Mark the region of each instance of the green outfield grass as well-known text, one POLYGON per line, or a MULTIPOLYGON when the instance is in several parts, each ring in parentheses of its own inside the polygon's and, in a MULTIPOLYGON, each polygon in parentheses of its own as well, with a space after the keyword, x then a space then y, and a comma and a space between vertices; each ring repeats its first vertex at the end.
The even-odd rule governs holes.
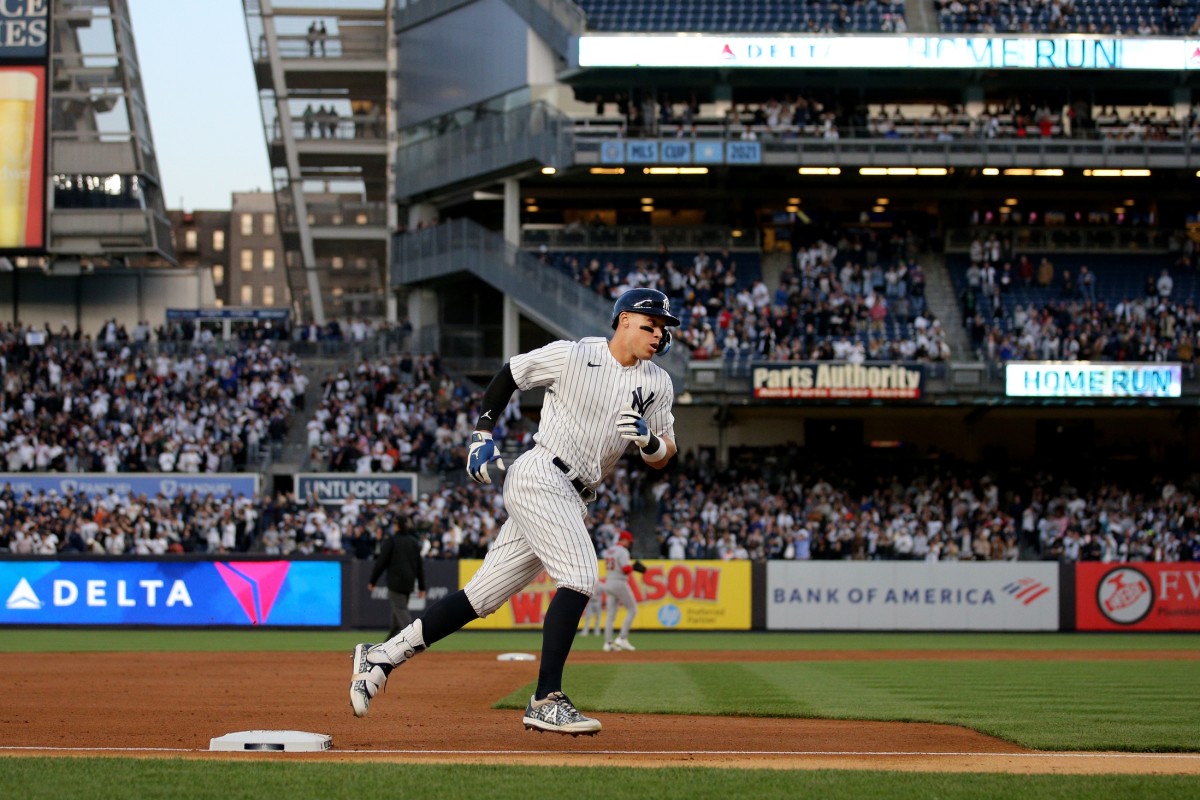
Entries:
POLYGON ((524 800, 613 797, 684 798, 698 800, 752 797, 758 800, 809 798, 840 800, 865 797, 957 799, 1012 798, 1115 800, 1200 797, 1200 783, 1192 776, 1026 776, 995 774, 939 774, 853 771, 791 771, 690 768, 651 769, 566 767, 525 768, 492 766, 202 762, 174 760, 0 758, 0 790, 11 789, 5 796, 34 799, 72 797, 99 800, 139 798, 189 798, 223 800, 230 798, 391 798, 444 800, 487 797, 491 800, 524 800))
MULTIPOLYGON (((942 723, 966 726, 1037 750, 1113 750, 1163 752, 1200 750, 1200 699, 1193 689, 1200 670, 1198 661, 952 661, 948 660, 840 661, 810 662, 575 665, 568 668, 567 685, 577 706, 594 711, 819 718, 942 723)), ((523 708, 533 687, 532 683, 504 698, 502 707, 523 708)))
MULTIPOLYGON (((1029 650, 1048 651, 1071 650, 1200 650, 1200 634, 1099 633, 1089 634, 1031 633, 868 633, 636 632, 631 637, 640 648, 659 651, 736 650, 863 650, 1029 650)), ((382 640, 384 631, 188 630, 122 629, 6 629, 0 629, 0 652, 237 651, 319 652, 351 649, 357 642, 382 640)), ((436 644, 438 651, 539 650, 541 631, 515 632, 462 631, 436 644)), ((576 638, 576 650, 599 650, 601 642, 597 636, 576 638)))
MULTIPOLYGON (((1138 652, 1196 650, 1200 644, 1198 635, 1093 634, 1017 634, 637 633, 634 642, 644 650, 815 651, 931 650, 928 658, 867 661, 845 659, 740 663, 634 663, 615 655, 610 664, 570 663, 566 678, 573 699, 588 711, 716 714, 941 722, 962 725, 1040 749, 1155 751, 1200 751, 1200 700, 1195 688, 1200 661, 1137 657, 1138 652), (977 651, 1022 650, 1044 652, 1125 651, 1134 658, 1090 660, 1049 659, 953 660, 931 651, 977 651)), ((0 758, 0 797, 247 797, 562 798, 567 785, 572 796, 624 796, 634 791, 652 796, 698 798, 739 796, 840 799, 865 796, 967 798, 1200 798, 1200 781, 1193 777, 1147 776, 1044 776, 823 771, 579 768, 365 764, 194 762, 179 759, 0 758)), ((24 630, 0 629, 0 652, 231 651, 329 652, 347 649, 357 641, 379 639, 379 632, 84 630, 24 630)), ((437 651, 538 651, 539 632, 464 632, 437 644, 437 651)), ((501 707, 523 707, 532 683, 496 701, 501 707)), ((598 650, 598 638, 578 638, 578 650, 598 650)))

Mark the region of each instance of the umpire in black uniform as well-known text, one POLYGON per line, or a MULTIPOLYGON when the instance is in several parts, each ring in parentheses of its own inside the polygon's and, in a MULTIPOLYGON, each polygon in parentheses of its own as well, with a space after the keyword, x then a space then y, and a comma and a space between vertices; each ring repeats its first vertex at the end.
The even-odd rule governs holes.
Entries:
POLYGON ((386 569, 388 594, 392 612, 389 639, 413 622, 408 605, 415 583, 419 590, 419 597, 424 598, 427 587, 421 554, 421 546, 408 520, 401 520, 395 532, 383 539, 379 552, 375 559, 367 590, 373 592, 377 582, 386 569))

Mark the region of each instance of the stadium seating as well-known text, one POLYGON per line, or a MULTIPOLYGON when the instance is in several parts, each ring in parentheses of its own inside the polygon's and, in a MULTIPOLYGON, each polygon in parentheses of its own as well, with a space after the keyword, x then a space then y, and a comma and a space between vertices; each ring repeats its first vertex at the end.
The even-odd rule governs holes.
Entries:
POLYGON ((1018 33, 1023 32, 1096 33, 1136 35, 1179 35, 1188 33, 1200 13, 1200 2, 1189 0, 1167 3, 1156 0, 1076 0, 1069 4, 1056 0, 1050 3, 1014 2, 1010 0, 984 0, 980 2, 962 2, 958 0, 935 0, 941 32, 950 33, 1018 33))
POLYGON ((597 32, 657 31, 672 32, 709 31, 730 32, 819 32, 856 33, 903 29, 904 11, 904 0, 869 0, 865 2, 847 3, 823 0, 667 0, 663 2, 645 3, 632 0, 580 0, 579 5, 585 10, 589 30, 597 32))

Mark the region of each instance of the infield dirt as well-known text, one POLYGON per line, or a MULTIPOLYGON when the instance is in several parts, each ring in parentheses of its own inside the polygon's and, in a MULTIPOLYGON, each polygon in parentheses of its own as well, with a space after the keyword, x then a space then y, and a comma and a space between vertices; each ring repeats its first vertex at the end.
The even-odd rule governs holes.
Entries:
MULTIPOLYGON (((597 713, 605 728, 598 736, 576 738, 524 731, 519 711, 491 709, 494 702, 536 678, 536 662, 497 662, 495 653, 429 652, 394 672, 385 693, 374 701, 368 718, 354 719, 348 705, 349 651, 342 653, 93 653, 47 659, 39 654, 0 653, 0 691, 6 709, 0 716, 0 755, 128 755, 132 757, 353 760, 417 762, 650 766, 700 766, 804 769, 817 768, 1028 773, 1200 774, 1200 754, 1039 753, 963 728, 940 724, 597 713), (241 730, 299 730, 332 735, 334 750, 317 754, 210 753, 209 738, 241 730)), ((1088 659, 1151 658, 1200 660, 1200 654, 1187 652, 988 652, 978 654, 928 651, 848 652, 645 652, 611 654, 583 651, 572 654, 572 664, 611 661, 768 661, 876 659, 1088 659)))

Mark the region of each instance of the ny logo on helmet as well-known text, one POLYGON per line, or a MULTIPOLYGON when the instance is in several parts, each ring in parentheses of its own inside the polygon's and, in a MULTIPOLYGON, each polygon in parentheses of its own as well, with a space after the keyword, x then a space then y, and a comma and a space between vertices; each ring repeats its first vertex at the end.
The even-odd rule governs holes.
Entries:
POLYGON ((647 408, 652 404, 656 396, 654 392, 650 393, 649 397, 643 398, 643 391, 642 387, 637 387, 632 393, 631 406, 636 410, 638 414, 644 416, 647 408))
POLYGON ((648 298, 637 302, 632 305, 632 308, 657 308, 661 307, 661 310, 668 313, 670 312, 670 306, 669 299, 664 297, 661 301, 656 300, 652 298, 648 298))

